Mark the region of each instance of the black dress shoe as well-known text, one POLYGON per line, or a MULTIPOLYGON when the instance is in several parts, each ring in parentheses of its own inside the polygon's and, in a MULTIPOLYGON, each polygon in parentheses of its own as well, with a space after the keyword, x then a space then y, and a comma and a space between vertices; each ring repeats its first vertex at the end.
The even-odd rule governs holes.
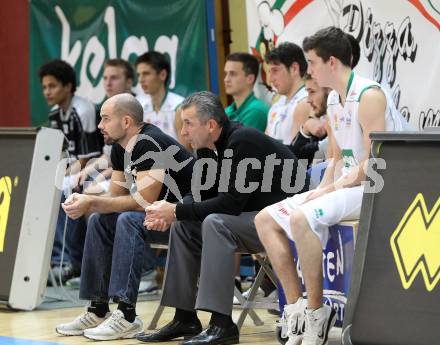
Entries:
POLYGON ((164 342, 172 340, 176 338, 182 337, 187 338, 192 337, 198 334, 202 331, 202 326, 198 318, 197 321, 184 323, 177 320, 173 320, 169 323, 160 329, 152 333, 147 334, 143 333, 139 334, 136 338, 140 341, 145 342, 164 342))
POLYGON ((186 340, 181 343, 181 345, 224 345, 239 344, 239 332, 237 326, 233 324, 226 328, 220 327, 215 325, 211 325, 205 330, 191 339, 186 340))

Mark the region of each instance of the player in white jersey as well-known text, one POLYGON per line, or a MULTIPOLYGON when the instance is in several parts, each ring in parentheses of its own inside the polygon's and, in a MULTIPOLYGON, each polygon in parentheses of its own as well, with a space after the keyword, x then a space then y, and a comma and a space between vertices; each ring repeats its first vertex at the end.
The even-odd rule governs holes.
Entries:
POLYGON ((136 71, 138 75, 138 80, 144 92, 136 97, 143 107, 144 111, 144 122, 150 123, 160 128, 163 132, 180 141, 180 137, 181 121, 179 116, 176 116, 176 110, 184 98, 181 96, 167 90, 167 86, 170 78, 171 69, 170 64, 166 57, 162 54, 155 51, 150 51, 138 57, 135 63, 136 71))
POLYGON ((165 96, 162 102, 158 111, 154 110, 153 102, 151 95, 146 94, 138 96, 138 99, 141 103, 143 107, 144 111, 144 122, 151 123, 158 127, 164 132, 177 140, 179 136, 177 132, 176 117, 177 108, 182 102, 184 98, 181 96, 170 91, 168 91, 165 96))
POLYGON ((286 145, 289 145, 295 137, 301 126, 307 119, 311 109, 306 100, 307 94, 305 89, 303 77, 306 71, 307 65, 302 49, 294 43, 284 42, 266 54, 265 59, 269 65, 270 81, 275 88, 277 92, 281 97, 273 104, 269 111, 266 130, 266 134, 282 142, 286 145))
POLYGON ((288 344, 295 344, 301 340, 303 345, 322 345, 327 343, 329 330, 334 324, 336 318, 335 311, 330 307, 322 303, 323 294, 322 249, 328 240, 328 227, 346 219, 357 219, 360 214, 363 192, 362 182, 365 178, 365 168, 368 162, 370 143, 369 135, 373 131, 378 131, 399 129, 392 120, 395 116, 385 94, 377 84, 353 74, 350 66, 352 56, 350 43, 341 29, 329 27, 304 40, 303 46, 308 62, 308 71, 321 87, 328 87, 334 90, 329 94, 327 111, 329 119, 328 133, 329 141, 334 159, 330 161, 321 184, 314 190, 293 197, 268 207, 257 215, 255 221, 258 233, 275 269, 285 291, 287 303, 285 310, 289 339, 288 344), (307 294, 307 300, 302 299, 303 293, 290 249, 288 239, 295 241, 307 294), (301 335, 304 323, 305 331, 301 335))

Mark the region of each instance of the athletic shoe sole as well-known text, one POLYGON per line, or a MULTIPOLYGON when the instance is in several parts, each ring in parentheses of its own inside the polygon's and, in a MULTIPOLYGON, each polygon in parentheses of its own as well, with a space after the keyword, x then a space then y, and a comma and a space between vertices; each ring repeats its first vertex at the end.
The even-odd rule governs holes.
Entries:
POLYGON ((112 340, 125 339, 129 339, 136 338, 136 336, 142 332, 142 330, 138 330, 122 335, 113 336, 97 335, 88 335, 84 333, 83 336, 89 339, 101 341, 112 340))
POLYGON ((84 331, 85 330, 73 330, 69 331, 61 330, 57 328, 55 329, 57 334, 61 334, 59 335, 70 336, 78 336, 83 335, 84 331))

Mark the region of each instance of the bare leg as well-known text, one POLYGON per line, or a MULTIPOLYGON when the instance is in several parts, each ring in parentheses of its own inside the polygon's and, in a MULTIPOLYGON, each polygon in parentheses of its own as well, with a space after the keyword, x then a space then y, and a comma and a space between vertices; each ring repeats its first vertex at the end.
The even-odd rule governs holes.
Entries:
POLYGON ((275 270, 284 290, 287 304, 295 303, 299 297, 302 297, 302 291, 300 282, 291 250, 288 239, 281 227, 277 224, 266 210, 262 210, 255 218, 255 223, 260 240, 265 248, 267 255, 268 255, 272 265, 275 270))
POLYGON ((319 239, 310 227, 304 214, 299 210, 294 210, 291 215, 290 221, 293 238, 295 242, 306 287, 308 308, 315 309, 322 307, 323 290, 322 265, 322 247, 319 239))

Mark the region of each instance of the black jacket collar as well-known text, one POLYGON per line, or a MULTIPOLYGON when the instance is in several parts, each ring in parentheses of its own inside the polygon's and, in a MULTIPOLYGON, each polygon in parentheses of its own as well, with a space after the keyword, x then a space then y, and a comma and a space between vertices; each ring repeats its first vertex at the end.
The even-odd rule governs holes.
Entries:
POLYGON ((228 121, 223 125, 222 130, 220 136, 214 144, 216 146, 217 152, 221 155, 222 155, 226 148, 226 144, 227 144, 229 138, 234 131, 242 127, 242 125, 238 122, 232 121, 228 121))

